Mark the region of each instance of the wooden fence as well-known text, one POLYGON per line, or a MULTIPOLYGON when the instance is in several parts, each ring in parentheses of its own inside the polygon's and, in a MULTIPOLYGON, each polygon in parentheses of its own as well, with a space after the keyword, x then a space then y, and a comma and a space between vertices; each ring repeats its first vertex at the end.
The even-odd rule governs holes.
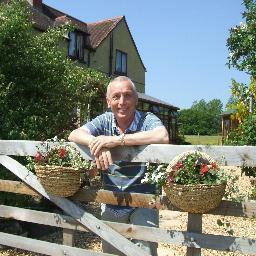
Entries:
MULTIPOLYGON (((34 174, 28 171, 25 167, 10 156, 23 156, 34 155, 41 142, 31 141, 0 141, 0 163, 22 180, 18 181, 0 180, 0 191, 31 195, 42 195, 64 210, 67 215, 44 212, 8 206, 0 204, 0 218, 10 218, 22 221, 63 228, 63 244, 61 245, 0 232, 0 244, 44 254, 49 255, 111 255, 73 247, 73 234, 75 230, 85 231, 90 230, 129 256, 148 256, 148 254, 132 243, 129 238, 145 240, 155 242, 187 246, 187 255, 201 255, 201 248, 255 255, 256 251, 256 240, 245 237, 224 236, 202 233, 202 214, 188 214, 187 232, 109 222, 100 220, 77 205, 77 200, 84 202, 94 202, 137 207, 177 210, 174 206, 167 204, 165 196, 156 197, 152 195, 133 193, 115 193, 103 190, 93 190, 88 187, 82 189, 71 198, 61 198, 46 193, 34 174)), ((177 155, 185 151, 194 150, 204 152, 225 165, 240 166, 244 165, 256 166, 256 147, 246 146, 233 147, 229 146, 205 146, 147 145, 149 146, 117 148, 112 151, 114 160, 162 162, 167 163, 177 155)), ((206 214, 240 217, 256 217, 256 201, 237 203, 223 200, 220 207, 206 214)), ((87 148, 74 144, 81 152, 86 160, 91 158, 87 148)))

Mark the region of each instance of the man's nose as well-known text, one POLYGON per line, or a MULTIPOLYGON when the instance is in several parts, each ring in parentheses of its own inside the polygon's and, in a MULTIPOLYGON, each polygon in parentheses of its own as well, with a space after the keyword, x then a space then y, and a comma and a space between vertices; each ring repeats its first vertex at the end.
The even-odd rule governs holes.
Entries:
POLYGON ((123 104, 125 99, 124 100, 124 95, 121 95, 119 99, 119 104, 123 104))

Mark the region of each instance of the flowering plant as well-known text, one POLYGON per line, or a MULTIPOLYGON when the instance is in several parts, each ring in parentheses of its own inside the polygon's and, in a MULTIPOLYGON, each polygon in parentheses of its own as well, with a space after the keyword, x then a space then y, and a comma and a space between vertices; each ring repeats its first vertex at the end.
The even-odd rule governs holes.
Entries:
POLYGON ((216 163, 209 163, 209 161, 204 159, 199 152, 194 152, 187 155, 181 160, 176 163, 167 171, 167 165, 161 164, 157 166, 153 164, 148 163, 148 171, 145 177, 142 181, 144 183, 148 183, 155 184, 159 192, 162 186, 168 186, 174 183, 183 185, 204 184, 210 185, 223 183, 227 179, 222 170, 218 167, 216 163))
POLYGON ((94 167, 91 161, 85 160, 80 153, 76 148, 70 145, 65 143, 65 140, 58 140, 56 136, 52 139, 50 139, 45 142, 43 142, 36 153, 34 157, 27 157, 28 163, 27 167, 30 169, 34 169, 35 164, 36 165, 51 166, 56 165, 54 166, 72 167, 76 169, 90 169, 94 167))

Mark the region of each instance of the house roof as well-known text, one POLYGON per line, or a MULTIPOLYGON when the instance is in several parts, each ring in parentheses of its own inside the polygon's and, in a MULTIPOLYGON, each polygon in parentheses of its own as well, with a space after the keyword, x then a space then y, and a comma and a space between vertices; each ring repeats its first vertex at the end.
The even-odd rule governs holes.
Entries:
POLYGON ((221 113, 221 116, 229 116, 236 113, 238 111, 235 109, 231 109, 227 110, 221 113))
POLYGON ((170 104, 159 99, 148 95, 143 93, 138 92, 138 95, 139 99, 140 99, 147 102, 156 104, 161 105, 165 107, 171 108, 171 109, 175 110, 179 110, 179 108, 170 104))
POLYGON ((36 8, 33 8, 31 5, 30 7, 32 15, 32 18, 33 24, 37 29, 45 31, 46 30, 50 27, 54 25, 54 21, 50 18, 47 16, 41 11, 36 8))
POLYGON ((67 14, 53 8, 44 4, 42 6, 42 10, 45 15, 56 21, 61 21, 61 18, 64 24, 67 21, 72 22, 70 23, 74 25, 78 28, 77 29, 83 32, 88 34, 87 25, 85 22, 80 21, 80 20, 73 17, 67 14))
POLYGON ((117 25, 123 18, 123 16, 118 16, 120 17, 117 17, 100 21, 92 23, 87 23, 88 28, 88 32, 89 32, 91 36, 90 37, 91 45, 94 49, 98 47, 100 44, 109 34, 117 25))
POLYGON ((87 25, 86 23, 79 20, 69 15, 64 13, 44 4, 42 4, 42 8, 41 9, 35 8, 32 6, 30 6, 32 14, 32 18, 35 27, 41 30, 45 30, 52 26, 60 25, 65 23, 68 22, 76 26, 77 29, 87 34, 88 34, 87 25))

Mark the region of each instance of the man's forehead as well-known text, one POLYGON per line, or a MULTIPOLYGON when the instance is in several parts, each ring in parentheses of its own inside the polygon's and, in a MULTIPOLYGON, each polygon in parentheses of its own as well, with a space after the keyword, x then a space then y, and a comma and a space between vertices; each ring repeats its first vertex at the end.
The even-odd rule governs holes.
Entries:
POLYGON ((112 83, 110 87, 110 92, 118 91, 121 90, 129 91, 133 91, 133 89, 131 83, 128 81, 118 81, 113 83, 112 83))

